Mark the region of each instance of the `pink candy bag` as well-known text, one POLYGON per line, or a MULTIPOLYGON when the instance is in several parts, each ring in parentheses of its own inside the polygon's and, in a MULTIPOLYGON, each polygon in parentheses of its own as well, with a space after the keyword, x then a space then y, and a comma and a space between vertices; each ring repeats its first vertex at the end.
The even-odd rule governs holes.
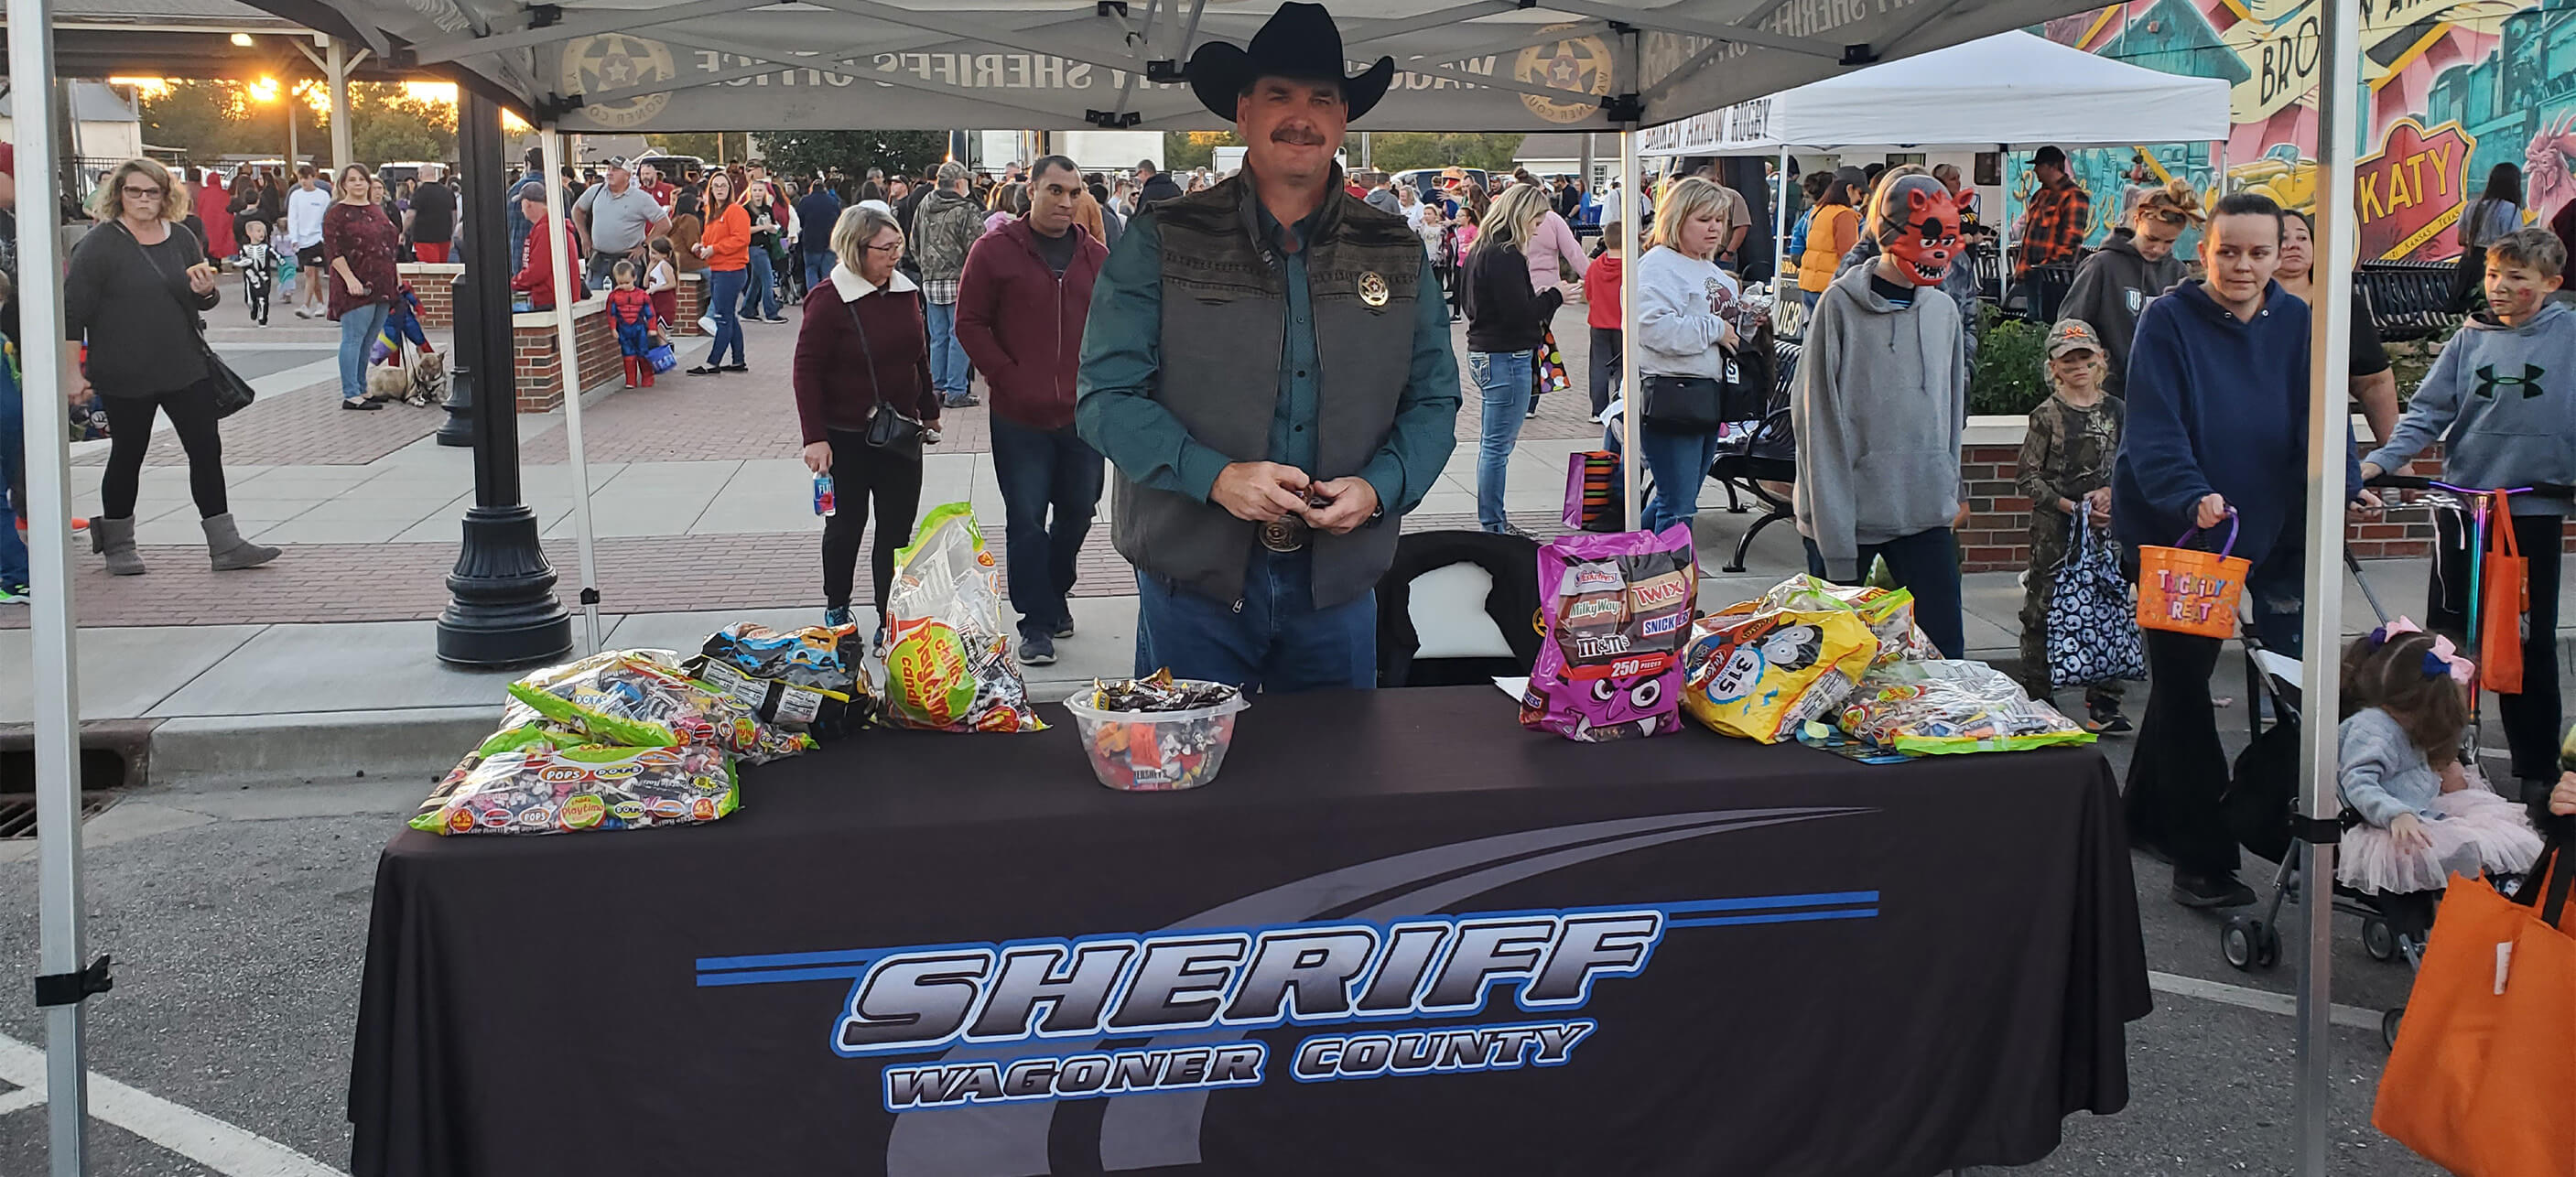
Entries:
POLYGON ((1587 743, 1668 734, 1678 728, 1682 673, 1680 655, 1690 639, 1697 576, 1691 533, 1678 523, 1658 533, 1575 534, 1542 545, 1536 556, 1545 635, 1520 711, 1522 725, 1587 743))

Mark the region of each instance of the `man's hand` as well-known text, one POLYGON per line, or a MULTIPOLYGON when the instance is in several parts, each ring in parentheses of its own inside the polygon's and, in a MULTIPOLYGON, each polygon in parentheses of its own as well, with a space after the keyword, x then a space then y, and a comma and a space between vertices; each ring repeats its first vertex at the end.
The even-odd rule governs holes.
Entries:
POLYGON ((2362 479, 2365 483, 2384 474, 2384 469, 2376 464, 2366 461, 2359 464, 2359 472, 2362 479))
POLYGON ((1363 478, 1351 476, 1318 483, 1313 489, 1315 495, 1326 501, 1322 506, 1305 508, 1301 513, 1311 528, 1337 535, 1347 534, 1368 522, 1376 513, 1380 505, 1374 486, 1363 478))
POLYGON ((1264 461, 1231 463, 1220 472, 1210 492, 1210 500, 1246 522, 1264 523, 1304 512, 1311 479, 1295 467, 1264 461))
POLYGON ((2215 527, 2226 518, 2227 505, 2223 495, 2212 493, 2203 497, 2195 507, 2195 526, 2204 529, 2215 527))
POLYGON ((2576 816, 2576 772, 2564 772, 2550 796, 2549 809, 2552 814, 2562 816, 2576 816))

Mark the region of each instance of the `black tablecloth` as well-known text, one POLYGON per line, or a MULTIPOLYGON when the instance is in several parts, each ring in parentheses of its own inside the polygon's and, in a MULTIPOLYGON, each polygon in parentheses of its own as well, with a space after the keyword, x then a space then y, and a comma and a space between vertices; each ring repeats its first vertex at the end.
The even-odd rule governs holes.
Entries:
MULTIPOLYGON (((1588 746, 1519 730, 1511 700, 1480 686, 1261 699, 1245 716, 1221 778, 1193 793, 1120 794, 1094 784, 1070 723, 1030 736, 875 733, 745 773, 742 811, 709 827, 552 837, 396 836, 380 861, 351 1088, 358 1175, 875 1174, 934 1177, 1157 1171, 1235 1174, 1733 1174, 1894 1176, 2043 1157, 2072 1111, 2115 1112, 2127 1102, 2124 1025, 2149 1009, 2139 925, 2113 781, 2095 750, 2075 749, 1864 766, 1800 746, 1764 747, 1692 730, 1667 738, 1588 746), (1269 1028, 1069 1035, 854 1056, 840 1052, 857 976, 911 945, 972 959, 996 945, 1079 962, 1113 938, 1176 929, 1267 929, 1324 923, 1396 947, 1466 938, 1444 919, 1481 913, 1520 929, 1659 919, 1650 949, 1636 936, 1568 1002, 1529 941, 1471 1010, 1356 1018, 1332 1012, 1269 1028), (889 1100, 962 1098, 1020 1059, 1043 1098, 891 1113, 889 1100), (1231 1080, 1234 1086, 1079 1098, 1111 1066, 1136 1085, 1231 1080), (1373 1034, 1436 1070, 1314 1081, 1386 1057, 1373 1034)), ((1406 1005, 1405 967, 1373 958, 1339 995, 1406 1005)), ((868 1027, 938 1002, 870 999, 868 1027)), ((1075 1012, 1038 1004, 1040 1030, 1085 1024, 1075 1012)), ((978 992, 954 975, 896 997, 978 992)))

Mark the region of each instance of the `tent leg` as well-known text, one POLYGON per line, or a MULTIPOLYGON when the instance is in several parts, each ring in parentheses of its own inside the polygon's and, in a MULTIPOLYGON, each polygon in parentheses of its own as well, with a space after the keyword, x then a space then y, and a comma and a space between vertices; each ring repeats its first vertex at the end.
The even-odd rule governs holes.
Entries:
POLYGON ((1779 153, 1773 200, 1774 208, 1774 240, 1772 288, 1776 299, 1783 286, 1781 279, 1787 264, 1785 255, 1786 213, 1790 189, 1789 176, 1791 159, 1789 150, 1784 146, 1779 153))
MULTIPOLYGON (((437 654, 443 661, 466 666, 507 667, 554 659, 572 648, 570 617, 553 594, 558 580, 543 554, 536 514, 522 502, 516 417, 516 394, 509 295, 498 276, 510 273, 503 192, 498 184, 474 184, 466 188, 466 270, 456 285, 456 382, 474 381, 475 503, 463 522, 463 548, 447 582, 453 599, 437 623, 437 654)), ((470 176, 505 176, 499 105, 468 87, 459 97, 459 158, 470 176)))
POLYGON ((1641 291, 1638 282, 1638 240, 1640 173, 1635 124, 1625 124, 1620 132, 1621 184, 1617 197, 1620 202, 1621 295, 1622 339, 1619 388, 1625 406, 1622 416, 1622 457, 1627 529, 1633 531, 1642 528, 1643 493, 1638 445, 1638 425, 1642 404, 1636 373, 1637 303, 1641 291))
MULTIPOLYGON (((601 647, 594 535, 584 440, 582 395, 585 385, 579 369, 575 309, 587 286, 582 274, 568 273, 560 264, 554 270, 556 339, 565 398, 565 429, 573 482, 573 503, 584 626, 584 654, 596 654, 601 647)), ((541 133, 547 175, 559 175, 564 166, 564 135, 551 127, 541 133)), ((569 223, 560 184, 546 184, 550 237, 569 223)))
MULTIPOLYGON (((12 504, 31 520, 27 540, 35 599, 31 604, 31 678, 39 848, 40 974, 50 978, 78 974, 85 962, 78 782, 78 699, 70 557, 65 381, 76 377, 74 352, 66 344, 60 283, 31 280, 19 288, 27 502, 12 504)), ((62 143, 52 133, 62 88, 43 84, 16 88, 18 174, 23 184, 17 245, 24 275, 61 274, 63 257, 59 234, 62 143)), ((85 1002, 77 999, 44 1008, 50 1173, 55 1177, 79 1177, 86 1172, 85 1002)), ((8 64, 13 77, 38 80, 55 76, 50 0, 7 0, 9 39, 8 64)))
MULTIPOLYGON (((2311 344, 2306 537, 2303 698, 2314 700, 2339 697, 2339 661, 2332 652, 2340 638, 2346 460, 2353 444, 2346 402, 2349 368, 2346 340, 2354 310, 2351 278, 2358 246, 2354 196, 2360 112, 2359 0, 2328 0, 2320 6, 2322 54, 2318 98, 2318 270, 2311 344)), ((2324 1177, 2328 1162, 2332 905, 2326 901, 2335 875, 2337 847, 2330 842, 2308 846, 2306 925, 2297 1008, 2299 1174, 2324 1177)), ((2311 723, 2302 731, 2300 758, 2303 813, 2330 821, 2341 811, 2336 778, 2339 745, 2332 725, 2311 723)))
POLYGON ((2008 144, 1997 144, 2002 197, 1998 206, 1997 229, 1999 236, 1999 286, 1997 294, 1998 310, 2007 309, 2015 279, 2012 243, 2014 220, 2011 211, 2013 184, 2009 176, 2010 149, 2008 144))

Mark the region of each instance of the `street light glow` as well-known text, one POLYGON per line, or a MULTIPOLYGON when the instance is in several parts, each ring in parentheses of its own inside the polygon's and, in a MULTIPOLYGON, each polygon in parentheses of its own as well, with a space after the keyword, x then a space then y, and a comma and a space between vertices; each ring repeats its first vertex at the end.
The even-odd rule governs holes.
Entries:
POLYGON ((239 47, 252 47, 254 43, 251 34, 240 32, 236 32, 230 35, 230 44, 239 47))

